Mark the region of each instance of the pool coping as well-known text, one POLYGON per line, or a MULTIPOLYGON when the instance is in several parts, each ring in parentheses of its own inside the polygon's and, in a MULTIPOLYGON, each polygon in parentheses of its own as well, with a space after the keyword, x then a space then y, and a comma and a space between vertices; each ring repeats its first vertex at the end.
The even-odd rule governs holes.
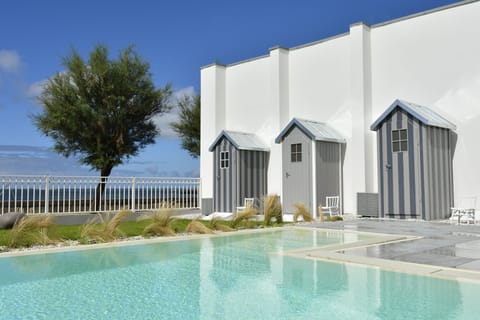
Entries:
POLYGON ((278 251, 271 253, 290 257, 339 263, 351 264, 397 272, 447 279, 474 282, 480 282, 480 271, 454 268, 379 258, 349 255, 346 250, 357 248, 361 248, 414 240, 423 238, 423 236, 418 236, 382 233, 353 230, 344 230, 294 225, 290 226, 238 230, 234 232, 221 232, 213 234, 184 234, 175 236, 138 239, 124 239, 114 242, 91 244, 80 244, 67 246, 51 247, 30 250, 10 251, 0 253, 0 259, 12 257, 87 250, 150 244, 177 241, 193 240, 236 235, 279 231, 284 230, 312 230, 339 233, 351 233, 371 236, 372 238, 358 241, 338 244, 331 244, 322 246, 306 247, 282 251, 278 251))
POLYGON ((284 227, 274 227, 259 229, 243 229, 232 232, 220 232, 213 234, 181 234, 174 236, 161 236, 149 238, 137 239, 132 238, 120 239, 116 241, 102 243, 86 244, 63 245, 59 246, 29 249, 0 252, 0 259, 10 257, 30 255, 54 253, 95 249, 103 249, 113 247, 140 245, 176 241, 195 240, 216 237, 221 237, 230 236, 238 234, 243 234, 267 232, 292 229, 292 228, 299 229, 306 229, 294 226, 288 226, 284 227))

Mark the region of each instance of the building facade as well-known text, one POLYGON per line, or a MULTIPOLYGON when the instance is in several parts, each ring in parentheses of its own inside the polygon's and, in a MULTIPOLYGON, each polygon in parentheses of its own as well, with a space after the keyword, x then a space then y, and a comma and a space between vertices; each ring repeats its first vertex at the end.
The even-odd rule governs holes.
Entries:
POLYGON ((228 65, 212 64, 201 69, 201 168, 203 206, 212 207, 214 192, 214 155, 208 148, 222 130, 255 133, 270 149, 267 179, 268 193, 284 194, 282 144, 275 144, 275 139, 287 124, 295 118, 312 120, 324 123, 333 128, 345 139, 342 177, 343 212, 356 213, 356 197, 358 192, 378 192, 377 142, 375 133, 370 130, 370 125, 397 99, 403 99, 427 106, 456 125, 457 140, 452 165, 454 202, 466 196, 480 198, 480 166, 475 165, 480 153, 476 139, 480 122, 480 23, 480 1, 465 1, 456 4, 372 26, 359 23, 351 25, 348 33, 293 48, 273 47, 267 55, 228 65))

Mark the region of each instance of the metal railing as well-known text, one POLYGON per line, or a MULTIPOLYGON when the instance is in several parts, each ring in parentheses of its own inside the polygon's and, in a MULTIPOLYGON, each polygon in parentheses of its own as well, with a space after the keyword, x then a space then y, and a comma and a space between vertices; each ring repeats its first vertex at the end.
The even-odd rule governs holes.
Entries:
POLYGON ((180 209, 193 208, 200 208, 200 178, 127 177, 108 177, 103 194, 96 196, 96 189, 101 181, 101 177, 85 176, 10 176, 0 176, 0 214, 22 211, 30 214, 47 213, 59 214, 64 213, 84 213, 117 211, 123 209, 138 210, 156 210, 164 208, 176 208, 180 209))

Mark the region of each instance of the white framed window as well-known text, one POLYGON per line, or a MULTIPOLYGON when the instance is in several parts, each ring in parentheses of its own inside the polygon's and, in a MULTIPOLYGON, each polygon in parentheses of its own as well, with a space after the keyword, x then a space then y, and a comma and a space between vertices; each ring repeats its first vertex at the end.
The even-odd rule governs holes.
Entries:
POLYGON ((220 168, 223 169, 229 168, 229 152, 227 151, 221 151, 220 154, 220 168))
POLYGON ((301 143, 297 143, 295 144, 291 144, 291 162, 301 162, 302 160, 302 145, 301 143))
POLYGON ((399 152, 408 151, 408 140, 407 129, 401 129, 397 130, 392 130, 392 151, 395 152, 399 152))

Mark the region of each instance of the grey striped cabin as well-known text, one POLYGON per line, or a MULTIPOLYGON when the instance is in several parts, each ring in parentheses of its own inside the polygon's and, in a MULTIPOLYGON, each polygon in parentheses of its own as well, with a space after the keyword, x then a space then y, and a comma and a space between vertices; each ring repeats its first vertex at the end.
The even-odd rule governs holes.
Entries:
POLYGON ((405 101, 397 100, 371 125, 371 130, 377 131, 378 186, 379 192, 379 216, 402 219, 409 218, 428 220, 443 219, 449 217, 451 208, 453 204, 453 174, 452 169, 454 125, 430 109, 405 101))
POLYGON ((345 149, 345 139, 331 127, 324 123, 315 121, 293 118, 276 138, 275 143, 282 143, 282 173, 283 193, 282 197, 283 209, 285 213, 294 213, 293 203, 302 202, 315 217, 319 205, 325 206, 326 196, 340 196, 340 212, 342 208, 342 199, 343 161, 345 149))
POLYGON ((214 168, 213 172, 214 176, 213 212, 235 212, 237 206, 243 206, 245 198, 255 198, 257 203, 267 194, 267 176, 269 157, 269 149, 255 134, 223 130, 208 149, 214 153, 214 168))

